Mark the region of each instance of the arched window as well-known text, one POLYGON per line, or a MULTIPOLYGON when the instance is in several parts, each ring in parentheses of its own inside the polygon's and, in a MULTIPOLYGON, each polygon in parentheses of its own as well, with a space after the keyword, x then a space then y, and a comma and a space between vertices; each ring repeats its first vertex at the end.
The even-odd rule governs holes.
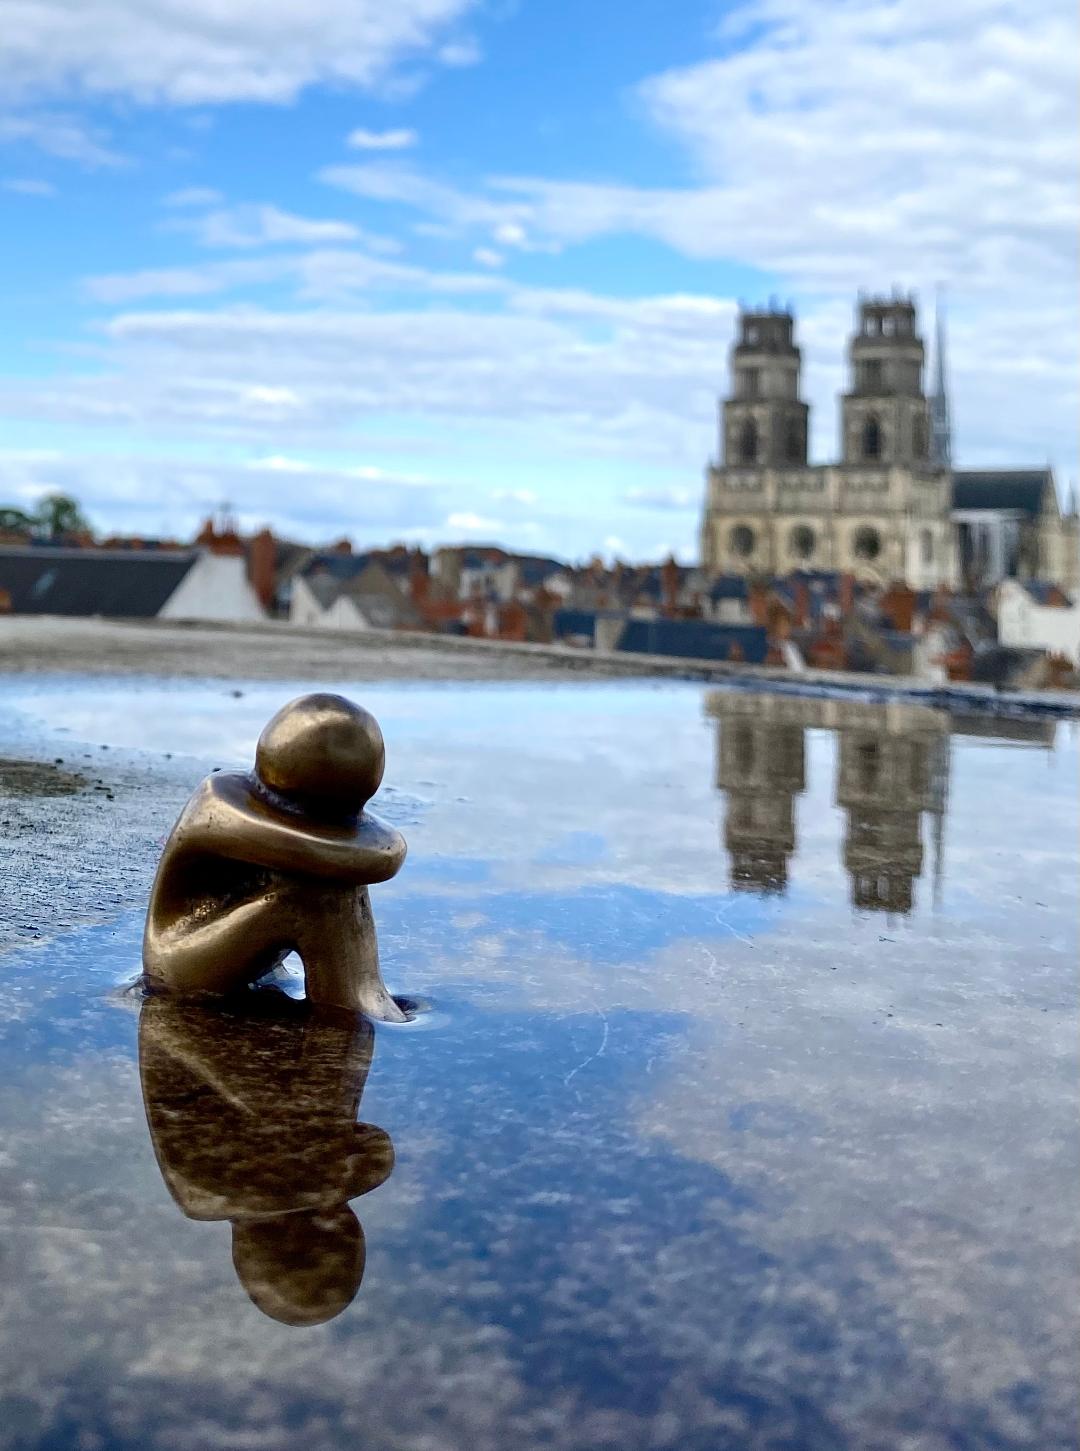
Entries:
POLYGON ((792 419, 787 422, 785 431, 784 454, 787 462, 797 463, 805 461, 805 445, 802 426, 798 420, 792 419))
POLYGON ((755 537, 754 532, 748 525, 737 525, 731 530, 729 538, 729 546, 732 553, 737 556, 743 558, 747 557, 753 552, 755 544, 755 537))
POLYGON ((872 740, 859 740, 856 745, 855 763, 858 786, 862 793, 873 793, 878 786, 881 767, 880 753, 878 743, 872 740))
POLYGON ((751 417, 743 423, 739 431, 737 448, 738 458, 741 463, 755 463, 758 457, 759 439, 757 425, 751 417))
POLYGON ((870 561, 876 559, 880 553, 881 547, 881 538, 879 532, 873 526, 865 525, 856 529, 853 538, 853 547, 855 555, 859 558, 870 561))
POLYGON ((880 458, 882 445, 881 428, 876 416, 871 414, 864 423, 862 435, 862 455, 864 459, 873 460, 880 458))
POLYGON ((927 457, 928 451, 928 433, 926 419, 922 413, 916 415, 914 422, 913 439, 913 448, 915 457, 921 459, 927 457))
POLYGON ((745 777, 753 771, 755 763, 755 743, 753 727, 749 721, 738 721, 733 724, 733 756, 736 770, 745 777))
POLYGON ((816 544, 816 539, 813 529, 806 525, 797 525, 792 528, 789 537, 789 546, 791 554, 800 559, 807 560, 813 555, 816 544))
POLYGON ((933 562, 934 548, 932 531, 928 528, 924 528, 921 532, 920 539, 920 546, 921 560, 924 565, 929 565, 933 562))

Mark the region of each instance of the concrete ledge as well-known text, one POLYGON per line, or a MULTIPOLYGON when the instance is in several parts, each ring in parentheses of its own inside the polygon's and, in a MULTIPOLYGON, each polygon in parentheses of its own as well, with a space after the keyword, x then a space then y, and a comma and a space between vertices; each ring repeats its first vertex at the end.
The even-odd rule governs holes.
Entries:
MULTIPOLYGON (((740 688, 757 687, 799 694, 849 694, 864 699, 906 699, 942 709, 1080 717, 1080 693, 1067 691, 1022 692, 1000 691, 989 685, 962 683, 936 684, 907 677, 809 669, 799 672, 774 667, 578 648, 564 645, 520 643, 421 632, 372 629, 354 632, 295 626, 281 620, 250 623, 75 618, 23 615, 0 618, 0 671, 14 663, 21 672, 72 668, 68 663, 50 662, 47 640, 61 641, 65 635, 82 638, 82 669, 99 672, 109 664, 92 657, 95 634, 114 657, 125 654, 125 636, 130 637, 136 672, 164 676, 179 672, 163 648, 158 666, 157 649, 171 643, 225 640, 242 656, 230 664, 237 679, 244 675, 243 652, 264 653, 267 641, 319 644, 317 670, 302 658, 283 659, 275 676, 301 679, 323 674, 331 662, 346 671, 371 652, 365 664, 371 679, 377 676, 379 657, 440 657, 462 680, 470 678, 470 665, 479 671, 477 678, 514 680, 516 661, 522 678, 535 678, 536 674, 585 674, 604 679, 635 678, 680 679, 740 688)), ((188 655, 179 674, 201 674, 196 661, 188 655)), ((416 678, 423 678, 424 661, 416 658, 416 678)), ((205 671, 220 677, 220 668, 205 671)))

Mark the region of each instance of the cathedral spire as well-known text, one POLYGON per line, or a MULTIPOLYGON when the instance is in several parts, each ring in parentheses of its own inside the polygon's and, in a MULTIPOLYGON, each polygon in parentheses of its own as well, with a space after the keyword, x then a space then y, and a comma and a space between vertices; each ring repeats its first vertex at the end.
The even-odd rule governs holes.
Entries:
POLYGON ((931 460, 936 467, 946 469, 951 467, 951 429, 949 404, 946 379, 944 308, 939 288, 935 311, 935 360, 933 390, 930 401, 931 439, 931 460))

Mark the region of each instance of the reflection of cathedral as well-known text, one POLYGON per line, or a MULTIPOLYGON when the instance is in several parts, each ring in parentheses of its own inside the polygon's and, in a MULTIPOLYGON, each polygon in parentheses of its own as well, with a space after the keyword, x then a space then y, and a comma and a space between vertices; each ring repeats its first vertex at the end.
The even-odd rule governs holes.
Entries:
MULTIPOLYGON (((804 730, 798 723, 739 714, 728 716, 718 738, 717 783, 725 796, 724 842, 730 856, 732 885, 737 889, 782 893, 787 885, 787 862, 796 845, 794 799, 805 787, 804 730)), ((727 698, 742 703, 748 696, 727 698)))
POLYGON ((914 908, 914 885, 925 867, 921 817, 927 815, 933 851, 935 896, 942 871, 942 839, 947 802, 950 734, 994 737, 1052 749, 1055 731, 1052 720, 1011 720, 989 716, 961 718, 919 705, 895 701, 880 703, 781 694, 715 691, 708 698, 706 712, 717 720, 716 784, 725 802, 723 835, 733 890, 778 894, 786 891, 789 862, 797 847, 795 798, 806 789, 805 730, 829 730, 837 736, 835 801, 845 814, 842 860, 850 879, 851 903, 857 909, 907 914, 914 908))
POLYGON ((852 904, 860 909, 907 913, 913 908, 914 883, 924 867, 920 820, 924 811, 932 817, 934 841, 939 845, 947 790, 949 719, 943 712, 895 702, 878 706, 863 702, 782 695, 715 692, 707 709, 718 719, 717 784, 725 798, 724 843, 729 855, 733 889, 782 893, 788 881, 788 862, 796 847, 795 797, 805 789, 805 730, 829 729, 838 735, 836 802, 845 812, 843 860, 850 877, 852 904))
POLYGON ((945 715, 917 707, 892 707, 883 712, 884 730, 861 725, 839 731, 836 800, 847 812, 843 859, 850 877, 852 904, 860 909, 907 913, 913 909, 914 883, 922 871, 921 813, 930 813, 940 867, 940 839, 945 807, 948 767, 948 724, 945 715))

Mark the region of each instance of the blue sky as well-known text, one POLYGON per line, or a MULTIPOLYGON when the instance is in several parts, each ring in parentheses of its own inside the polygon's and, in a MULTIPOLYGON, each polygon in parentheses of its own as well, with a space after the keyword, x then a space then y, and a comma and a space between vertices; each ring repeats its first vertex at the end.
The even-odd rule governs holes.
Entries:
POLYGON ((0 499, 26 503, 50 487, 76 493, 99 528, 185 534, 225 500, 245 523, 313 540, 349 533, 360 543, 488 538, 561 555, 692 553, 737 300, 777 296, 796 305, 816 459, 832 457, 844 345, 856 289, 915 288, 928 316, 935 282, 947 286, 956 455, 960 464, 1055 465, 1063 491, 1076 475, 1076 20, 1057 0, 761 0, 756 4, 534 0, 185 0, 17 0, 0 32, 0 246, 8 282, 0 360, 0 499))

